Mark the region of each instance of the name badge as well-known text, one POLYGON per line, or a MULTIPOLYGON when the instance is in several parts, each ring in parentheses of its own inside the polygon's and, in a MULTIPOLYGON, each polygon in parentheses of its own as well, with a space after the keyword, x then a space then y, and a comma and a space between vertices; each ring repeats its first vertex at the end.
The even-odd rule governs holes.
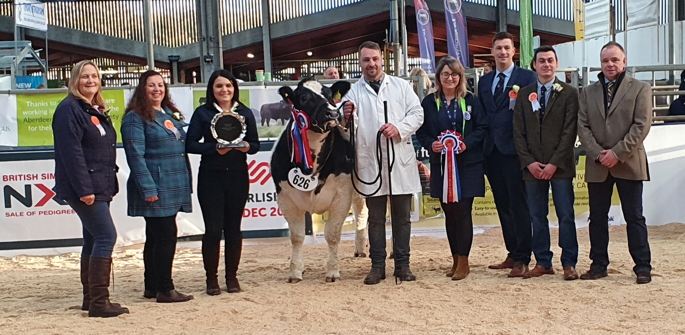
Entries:
POLYGON ((318 180, 315 175, 309 176, 302 174, 299 168, 295 167, 289 171, 288 176, 288 180, 291 186, 296 189, 301 191, 308 192, 314 190, 318 185, 318 180))

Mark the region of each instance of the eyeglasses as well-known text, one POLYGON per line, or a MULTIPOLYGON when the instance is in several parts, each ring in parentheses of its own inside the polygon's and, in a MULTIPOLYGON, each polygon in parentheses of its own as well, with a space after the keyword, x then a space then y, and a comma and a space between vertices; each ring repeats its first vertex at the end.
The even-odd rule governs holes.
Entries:
POLYGON ((440 72, 440 77, 444 79, 448 79, 450 77, 456 80, 460 75, 457 73, 452 73, 442 72, 441 74, 440 72))

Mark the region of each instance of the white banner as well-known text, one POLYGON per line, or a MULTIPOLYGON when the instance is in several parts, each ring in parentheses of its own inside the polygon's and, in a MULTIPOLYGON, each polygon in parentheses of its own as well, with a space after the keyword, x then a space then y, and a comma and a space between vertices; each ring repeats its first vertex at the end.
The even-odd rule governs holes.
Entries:
POLYGON ((609 0, 600 0, 585 4, 585 24, 584 39, 590 39, 598 37, 607 36, 610 34, 610 24, 609 20, 610 6, 609 0))
POLYGON ((16 109, 16 100, 15 95, 5 94, 0 94, 0 105, 5 112, 0 112, 0 146, 18 146, 18 135, 16 109))
POLYGON ((627 2, 627 17, 628 15, 627 29, 631 30, 651 26, 659 25, 659 3, 655 0, 631 0, 627 2))
MULTIPOLYGON (((0 185, 2 189, 4 201, 0 210, 0 242, 69 239, 82 237, 81 222, 71 208, 65 203, 57 201, 54 197, 54 160, 39 160, 37 161, 19 161, 1 162, 0 185)), ((248 156, 250 179, 250 193, 242 221, 242 231, 280 229, 287 228, 287 224, 278 208, 275 190, 271 177, 269 163, 271 152, 261 152, 248 156)), ((111 203, 111 212, 119 235, 117 245, 127 245, 144 242, 145 225, 143 217, 127 217, 126 184, 130 171, 126 162, 124 149, 117 149, 117 163, 120 168, 118 175, 120 192, 111 203)), ((178 213, 178 236, 201 235, 204 231, 204 224, 196 194, 197 186, 197 172, 199 167, 200 155, 190 155, 193 172, 193 213, 178 213)))
POLYGON ((48 30, 47 12, 45 4, 37 0, 15 0, 15 9, 16 13, 15 18, 15 24, 19 26, 44 31, 48 30))

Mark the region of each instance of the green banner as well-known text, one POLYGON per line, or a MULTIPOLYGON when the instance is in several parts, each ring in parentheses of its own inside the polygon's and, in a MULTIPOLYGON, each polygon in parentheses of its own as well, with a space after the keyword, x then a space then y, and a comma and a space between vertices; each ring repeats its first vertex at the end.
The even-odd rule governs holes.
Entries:
MULTIPOLYGON (((61 101, 65 98, 66 94, 62 93, 54 94, 19 94, 16 96, 17 108, 18 143, 20 147, 25 146, 53 146, 52 121, 55 110, 61 101)), ((106 101, 114 126, 118 133, 125 108, 126 103, 123 90, 107 90, 103 92, 103 97, 106 101)), ((118 142, 120 143, 120 136, 118 135, 118 142)))
POLYGON ((530 68, 530 65, 533 58, 533 38, 532 15, 532 0, 520 0, 520 66, 524 68, 530 68))

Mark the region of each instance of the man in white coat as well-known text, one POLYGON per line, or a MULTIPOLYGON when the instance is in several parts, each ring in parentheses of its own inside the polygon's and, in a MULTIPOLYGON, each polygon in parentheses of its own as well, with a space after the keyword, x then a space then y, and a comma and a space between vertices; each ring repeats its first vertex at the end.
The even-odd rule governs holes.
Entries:
POLYGON ((379 44, 372 42, 364 42, 359 48, 359 58, 363 76, 346 95, 343 108, 345 119, 343 123, 346 127, 351 116, 354 123, 357 178, 354 178, 356 189, 365 197, 369 212, 368 229, 372 269, 363 282, 368 285, 377 284, 385 278, 386 240, 385 227, 387 202, 390 197, 391 207, 393 246, 395 267, 394 276, 403 281, 411 281, 416 280, 409 267, 411 223, 410 218, 412 194, 420 192, 421 188, 414 149, 411 137, 423 122, 423 111, 419 99, 407 81, 385 74, 382 69, 382 58, 379 44), (391 139, 392 145, 390 149, 392 193, 390 193, 386 144, 386 138, 391 139), (380 163, 376 158, 379 141, 382 158, 380 163), (387 123, 384 114, 384 102, 388 103, 387 123), (380 175, 379 179, 370 185, 363 183, 373 181, 380 175), (383 136, 378 137, 379 131, 383 136))

